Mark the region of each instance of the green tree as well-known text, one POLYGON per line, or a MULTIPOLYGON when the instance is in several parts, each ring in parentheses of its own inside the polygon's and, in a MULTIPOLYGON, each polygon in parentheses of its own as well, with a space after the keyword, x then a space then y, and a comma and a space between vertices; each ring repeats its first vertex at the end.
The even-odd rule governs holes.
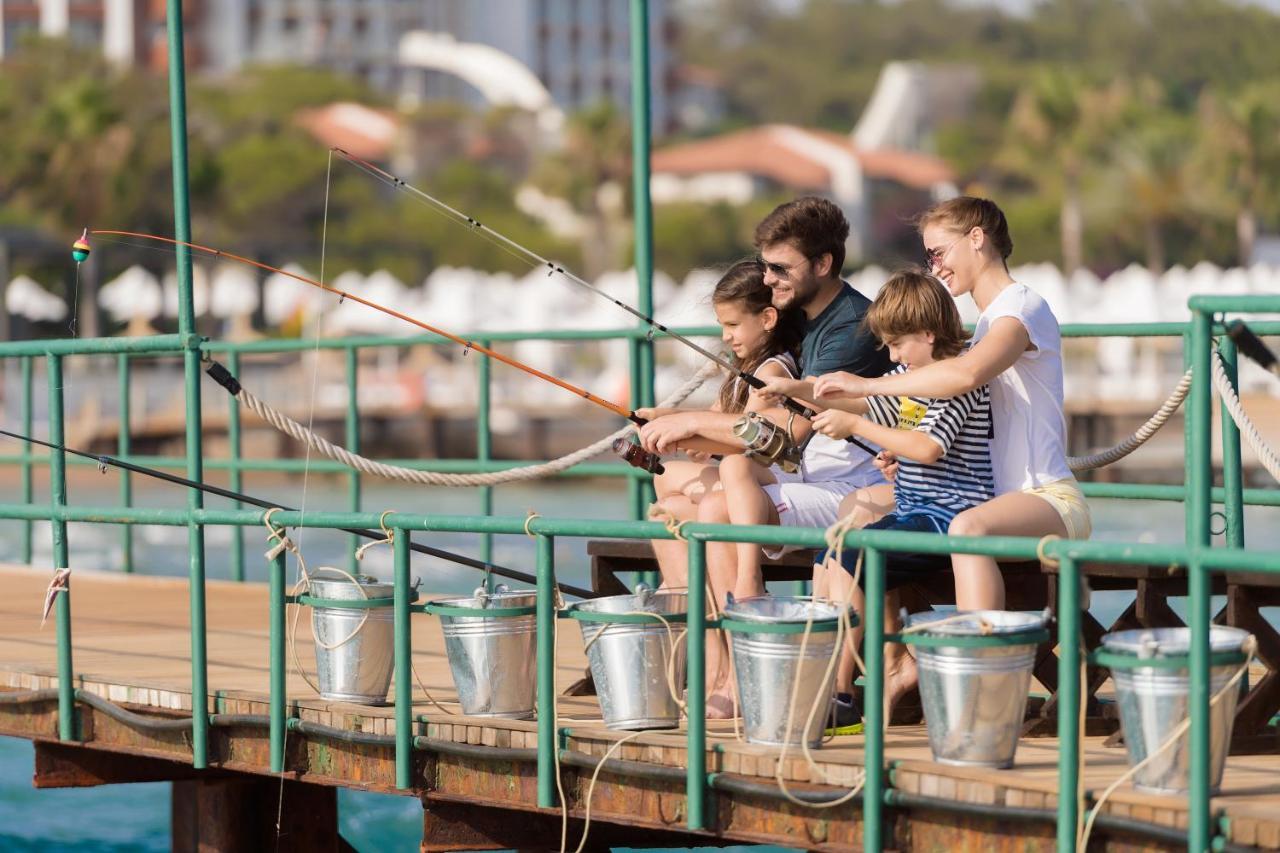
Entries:
POLYGON ((1200 104, 1200 144, 1196 161, 1200 171, 1200 185, 1209 190, 1205 195, 1220 202, 1218 209, 1229 216, 1234 213, 1238 264, 1248 267, 1252 262, 1260 215, 1269 208, 1273 213, 1280 195, 1280 84, 1269 80, 1252 84, 1231 95, 1220 96, 1210 90, 1202 96, 1200 104))
POLYGON ((1195 125, 1191 118, 1170 104, 1163 89, 1151 79, 1145 79, 1123 89, 1124 99, 1116 102, 1118 120, 1108 140, 1103 177, 1095 189, 1096 204, 1113 212, 1114 230, 1133 236, 1149 269, 1156 274, 1162 273, 1168 264, 1166 234, 1176 225, 1193 221, 1197 216, 1211 213, 1197 187, 1191 157, 1195 147, 1195 125))
POLYGON ((1060 199, 1059 229, 1062 265, 1067 275, 1082 265, 1085 227, 1085 184, 1100 164, 1127 94, 1125 84, 1119 83, 1106 87, 1090 87, 1080 73, 1060 69, 1044 69, 1033 75, 1017 97, 1011 114, 1006 144, 998 161, 1011 171, 1024 177, 1040 192, 1060 199))

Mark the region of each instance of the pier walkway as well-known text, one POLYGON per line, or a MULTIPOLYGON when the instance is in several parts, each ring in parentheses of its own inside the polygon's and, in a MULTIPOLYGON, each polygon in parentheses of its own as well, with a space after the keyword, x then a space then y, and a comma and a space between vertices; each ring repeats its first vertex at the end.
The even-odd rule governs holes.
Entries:
MULTIPOLYGON (((191 714, 187 583, 181 579, 77 571, 73 576, 74 661, 80 700, 80 744, 58 744, 57 697, 37 692, 56 686, 56 639, 52 623, 39 628, 39 609, 49 574, 19 565, 0 570, 0 733, 37 741, 35 784, 49 787, 174 779, 175 849, 198 822, 182 818, 194 808, 233 808, 248 797, 277 799, 282 786, 270 773, 266 727, 255 721, 268 712, 268 594, 265 585, 208 581, 207 597, 212 769, 192 771, 189 732, 176 725, 156 729, 155 721, 178 720, 191 714)), ((337 832, 321 833, 336 787, 415 795, 424 803, 424 850, 559 847, 559 811, 536 807, 536 723, 447 716, 415 690, 414 717, 420 740, 411 791, 395 790, 392 709, 322 701, 290 664, 288 680, 290 716, 285 776, 289 786, 282 831, 294 833, 282 849, 302 849, 322 840, 343 850, 337 832)), ((733 840, 766 842, 819 850, 856 850, 862 837, 857 805, 829 810, 796 806, 781 799, 775 779, 778 749, 737 743, 729 723, 711 724, 707 762, 714 792, 712 832, 690 833, 684 826, 685 737, 680 732, 640 734, 617 750, 601 772, 591 800, 590 850, 618 843, 686 844, 733 840)), ((987 849, 1016 842, 1022 850, 1052 850, 1057 789, 1057 740, 1023 739, 1015 768, 1001 772, 933 764, 923 726, 890 727, 885 747, 889 771, 887 846, 915 849, 987 849)), ((1280 755, 1231 756, 1224 786, 1212 804, 1230 845, 1280 850, 1280 755)), ((591 772, 620 734, 603 728, 595 698, 559 698, 562 776, 570 810, 569 847, 580 837, 591 772)), ((1188 817, 1186 799, 1145 795, 1124 787, 1109 800, 1096 834, 1138 849, 1177 849, 1188 817)), ((828 784, 814 784, 813 771, 799 753, 788 754, 781 774, 802 798, 826 800, 861 777, 863 738, 850 735, 812 753, 828 784)), ((446 708, 455 696, 436 619, 422 616, 413 619, 413 662, 422 683, 446 708)), ((1126 768, 1123 749, 1103 747, 1103 738, 1086 738, 1084 787, 1096 795, 1126 768)), ((560 623, 556 677, 560 692, 580 676, 585 662, 578 627, 560 623)), ((298 658, 309 671, 314 661, 305 612, 298 627, 298 658)), ((242 849, 235 843, 201 838, 202 849, 242 849)))

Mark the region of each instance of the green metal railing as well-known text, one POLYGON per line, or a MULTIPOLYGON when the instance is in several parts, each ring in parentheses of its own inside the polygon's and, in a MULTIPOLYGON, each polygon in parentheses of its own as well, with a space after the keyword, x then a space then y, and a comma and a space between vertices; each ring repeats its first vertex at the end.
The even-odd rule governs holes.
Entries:
MULTIPOLYGON (((1179 545, 1059 541, 1044 544, 1046 555, 1059 561, 1059 850, 1074 850, 1081 743, 1075 723, 1083 701, 1077 679, 1081 658, 1080 567, 1094 561, 1181 566, 1188 570, 1192 683, 1189 847, 1198 852, 1221 840, 1209 801, 1209 674, 1210 574, 1229 570, 1280 573, 1280 562, 1273 553, 1245 550, 1244 505, 1280 506, 1277 489, 1243 489, 1239 432, 1223 418, 1223 487, 1214 488, 1210 454, 1212 399, 1208 369, 1223 312, 1280 312, 1280 297, 1192 297, 1192 322, 1065 326, 1064 336, 1180 336, 1185 359, 1196 371, 1186 417, 1186 473, 1184 485, 1084 484, 1087 496, 1186 501, 1186 543, 1179 545), (1211 509, 1216 502, 1224 507, 1226 547, 1211 548, 1211 509)), ((433 336, 228 344, 203 341, 194 334, 190 256, 178 246, 179 333, 147 337, 8 342, 0 344, 0 359, 19 360, 19 419, 27 436, 33 431, 34 359, 46 362, 50 441, 64 443, 64 358, 73 355, 115 356, 121 400, 118 454, 134 464, 184 468, 189 479, 200 481, 206 464, 202 451, 200 359, 224 356, 233 375, 241 372, 247 354, 328 349, 344 350, 348 401, 344 442, 355 451, 361 442, 357 403, 359 354, 362 348, 446 343, 433 336), (132 456, 129 396, 132 366, 143 358, 180 355, 184 369, 186 447, 182 458, 132 456)), ((573 474, 624 477, 628 483, 633 521, 493 517, 493 489, 480 490, 480 516, 362 513, 360 474, 319 460, 309 470, 347 474, 348 512, 276 512, 275 524, 322 529, 386 526, 394 532, 395 784, 403 790, 415 787, 413 751, 428 742, 416 739, 411 700, 411 619, 424 608, 411 602, 409 537, 422 531, 480 533, 486 559, 495 535, 535 536, 538 712, 537 794, 539 807, 555 807, 555 760, 564 735, 554 717, 555 537, 671 538, 664 526, 639 520, 648 496, 647 476, 620 463, 584 464, 573 474)), ((0 460, 21 466, 21 503, 0 504, 0 518, 23 522, 20 553, 31 561, 33 521, 51 522, 54 567, 67 567, 69 522, 121 524, 126 571, 132 568, 134 525, 184 526, 188 531, 191 630, 192 764, 207 767, 210 715, 207 675, 204 528, 213 524, 233 529, 230 576, 244 579, 243 529, 263 524, 263 512, 241 508, 206 509, 198 491, 190 488, 186 508, 134 508, 131 480, 122 475, 118 507, 78 506, 67 503, 65 454, 57 449, 42 457, 26 449, 0 460), (34 467, 48 461, 50 505, 33 504, 34 467)), ((686 823, 691 830, 713 829, 708 794, 725 783, 707 772, 705 714, 705 543, 725 541, 817 548, 825 545, 822 530, 692 524, 685 526, 689 559, 686 823)), ((885 838, 884 808, 907 800, 892 788, 892 762, 886 768, 882 713, 884 624, 879 608, 871 607, 865 616, 867 781, 860 803, 866 849, 880 850, 885 838)), ((851 531, 845 545, 864 549, 868 600, 883 597, 886 553, 979 554, 1008 559, 1036 559, 1037 540, 1014 537, 961 538, 890 531, 851 531)), ((641 280, 641 310, 651 315, 652 238, 648 191, 648 12, 646 0, 632 0, 633 106, 638 273, 641 280)), ((289 715, 285 684, 285 557, 280 553, 269 561, 270 691, 269 728, 272 772, 284 771, 284 732, 304 725, 289 715)), ((176 239, 190 240, 186 155, 184 55, 180 0, 167 0, 176 239)), ((627 339, 629 347, 634 405, 653 402, 654 345, 646 329, 475 335, 487 345, 530 339, 573 341, 627 339)), ((78 739, 69 592, 56 596, 59 739, 78 739)), ((476 460, 407 460, 404 464, 432 470, 490 471, 524 463, 493 461, 490 430, 490 364, 481 357, 478 372, 476 460)), ((238 406, 232 401, 228 425, 229 459, 208 461, 207 468, 227 471, 237 492, 248 472, 304 470, 298 460, 244 460, 238 406)), ((1225 339, 1219 347, 1234 374, 1236 349, 1225 339)), ((1280 334, 1280 322, 1253 324, 1261 334, 1280 334)), ((716 329, 684 329, 686 335, 717 334, 716 329)))
MULTIPOLYGON (((1238 431, 1223 429, 1224 486, 1214 495, 1210 457, 1212 399, 1209 372, 1217 314, 1229 311, 1280 311, 1280 297, 1195 297, 1190 327, 1158 330, 1185 335, 1196 375, 1187 411, 1188 450, 1185 494, 1188 506, 1187 542, 1178 546, 1111 542, 1051 542, 1046 554, 1059 560, 1059 791, 1076 790, 1081 746, 1075 724, 1082 700, 1077 675, 1081 662, 1079 578, 1082 565, 1096 561, 1184 566, 1189 574, 1189 621, 1192 631, 1192 778, 1189 836, 1192 849, 1208 849, 1217 831, 1208 793, 1210 573, 1229 570, 1280 573, 1280 561, 1273 553, 1244 550, 1243 506, 1252 501, 1242 485, 1238 431), (1210 509, 1215 498, 1224 504, 1226 548, 1211 548, 1210 509)), ((410 535, 422 531, 478 533, 486 537, 530 533, 536 537, 539 714, 538 805, 554 807, 554 755, 565 732, 557 730, 552 709, 554 654, 551 642, 555 605, 554 537, 671 538, 664 526, 644 521, 592 521, 538 518, 528 524, 521 518, 394 514, 385 517, 354 511, 339 513, 307 512, 278 512, 272 520, 281 525, 331 529, 385 525, 394 532, 396 703, 396 786, 411 789, 415 726, 410 699, 411 615, 423 608, 410 604, 410 535)), ((31 469, 41 458, 23 454, 23 503, 0 506, 0 519, 51 521, 55 567, 68 565, 67 523, 186 526, 191 532, 191 579, 193 720, 192 759, 195 766, 207 765, 208 712, 202 532, 206 525, 226 525, 239 532, 262 523, 263 512, 239 508, 146 509, 128 506, 129 491, 122 485, 120 507, 69 506, 64 453, 48 454, 51 502, 47 508, 31 504, 31 469)), ((716 781, 706 770, 705 691, 705 543, 738 540, 766 545, 823 546, 823 530, 688 524, 690 603, 689 626, 687 822, 691 829, 711 829, 706 797, 716 781)), ((117 356, 122 394, 128 390, 128 367, 136 357, 176 351, 198 364, 202 352, 226 352, 233 370, 242 351, 183 335, 163 338, 0 343, 0 357, 22 360, 21 419, 30 421, 34 351, 45 345, 51 442, 63 443, 63 377, 65 356, 109 352, 117 356)), ((897 801, 885 770, 882 711, 884 622, 876 607, 866 612, 866 760, 869 771, 862 801, 866 849, 879 850, 884 837, 884 807, 897 801)), ((897 552, 982 554, 1005 559, 1035 559, 1037 540, 1012 537, 961 538, 885 531, 855 531, 846 535, 846 546, 865 548, 868 599, 883 597, 885 554, 897 552)), ((269 565, 271 654, 270 697, 273 771, 281 769, 284 756, 276 751, 290 725, 284 688, 284 557, 276 556, 269 565)), ((57 598, 60 739, 77 739, 69 595, 57 598)), ((1073 796, 1058 797, 1059 849, 1073 850, 1079 806, 1073 796)), ((322 343, 346 347, 350 395, 354 402, 356 351, 377 341, 322 343)), ((1273 505, 1274 490, 1259 490, 1252 502, 1273 505)), ((348 442, 358 442, 358 423, 348 418, 348 442)), ((232 474, 262 466, 241 459, 232 474)), ((128 427, 122 423, 121 452, 129 449, 128 427)), ((1086 327, 1071 332, 1097 334, 1111 329, 1086 327)), ((1162 500, 1176 497, 1166 490, 1157 494, 1162 500)), ((238 452, 238 436, 231 441, 231 453, 238 452)), ((271 344, 250 345, 261 352, 271 344)), ((1150 496, 1135 487, 1134 496, 1150 496)))

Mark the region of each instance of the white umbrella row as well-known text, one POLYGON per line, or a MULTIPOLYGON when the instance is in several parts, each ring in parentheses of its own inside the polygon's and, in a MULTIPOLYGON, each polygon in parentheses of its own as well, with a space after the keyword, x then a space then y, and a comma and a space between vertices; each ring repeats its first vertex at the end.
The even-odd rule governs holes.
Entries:
MULTIPOLYGON (((419 287, 409 287, 384 269, 367 275, 348 270, 331 279, 332 286, 450 331, 495 330, 528 331, 558 328, 619 328, 635 324, 634 316, 562 276, 535 269, 522 276, 440 266, 419 287)), ((1158 276, 1135 264, 1102 279, 1084 269, 1066 277, 1051 263, 1016 266, 1013 276, 1044 296, 1061 322, 1180 321, 1188 319, 1187 298, 1195 293, 1280 293, 1280 267, 1260 264, 1249 268, 1222 269, 1205 261, 1191 268, 1175 267, 1158 276)), ((193 268, 194 313, 228 318, 255 313, 261 300, 266 323, 274 327, 293 321, 309 324, 319 320, 323 334, 412 334, 413 326, 351 300, 341 300, 282 274, 271 274, 260 285, 251 270, 233 264, 197 265, 193 268)), ((143 268, 134 265, 99 290, 99 304, 118 321, 177 315, 177 279, 171 270, 162 280, 143 268)), ((653 299, 658 319, 669 325, 697 325, 715 322, 709 299, 717 275, 711 270, 694 270, 680 283, 660 271, 654 275, 653 299)), ((62 320, 66 312, 64 301, 24 275, 10 282, 4 301, 9 312, 39 320, 62 320)), ((623 303, 635 305, 639 299, 635 270, 603 273, 593 285, 623 303)), ((848 276, 851 285, 872 298, 890 273, 874 265, 848 276)), ((962 317, 971 322, 977 315, 971 300, 961 300, 962 317)), ((306 270, 292 263, 284 269, 311 278, 306 270)))

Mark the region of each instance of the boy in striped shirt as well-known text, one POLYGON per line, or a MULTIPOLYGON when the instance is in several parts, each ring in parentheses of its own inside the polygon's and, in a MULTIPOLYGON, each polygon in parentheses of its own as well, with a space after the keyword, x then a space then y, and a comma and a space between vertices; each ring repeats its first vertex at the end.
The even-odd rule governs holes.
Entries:
MULTIPOLYGON (((891 529, 944 533, 957 513, 991 499, 995 494, 989 446, 993 429, 988 386, 984 385, 954 398, 876 397, 827 401, 828 408, 814 417, 814 430, 837 439, 852 435, 874 443, 895 456, 899 466, 894 483, 894 510, 863 529, 891 529)), ((898 373, 957 356, 965 349, 967 337, 951 296, 939 282, 922 272, 910 270, 897 273, 881 288, 864 321, 886 348, 897 365, 891 373, 898 373)))
MULTIPOLYGON (((993 432, 988 385, 953 398, 885 397, 829 399, 813 420, 814 431, 839 439, 852 435, 878 445, 899 464, 893 487, 894 510, 862 528, 946 533, 950 522, 959 512, 991 499, 995 491, 989 447, 993 432)), ((968 339, 952 297, 939 281, 919 270, 907 270, 896 273, 882 288, 863 320, 898 364, 890 373, 908 371, 962 353, 968 339)), ((837 571, 826 553, 815 564, 815 593, 840 601, 847 600, 858 556, 857 549, 846 549, 842 556, 843 571, 837 571)), ((886 720, 894 702, 916 682, 914 662, 901 646, 886 647, 886 720)), ((853 657, 846 649, 837 678, 838 699, 833 713, 838 733, 859 715, 852 701, 853 657)), ((769 390, 814 400, 812 381, 784 383, 771 381, 769 390)), ((898 597, 892 594, 885 599, 886 630, 898 630, 898 597)), ((892 560, 886 578, 886 592, 909 583, 909 574, 893 570, 892 560)), ((854 607, 863 610, 862 596, 853 592, 854 607)))

